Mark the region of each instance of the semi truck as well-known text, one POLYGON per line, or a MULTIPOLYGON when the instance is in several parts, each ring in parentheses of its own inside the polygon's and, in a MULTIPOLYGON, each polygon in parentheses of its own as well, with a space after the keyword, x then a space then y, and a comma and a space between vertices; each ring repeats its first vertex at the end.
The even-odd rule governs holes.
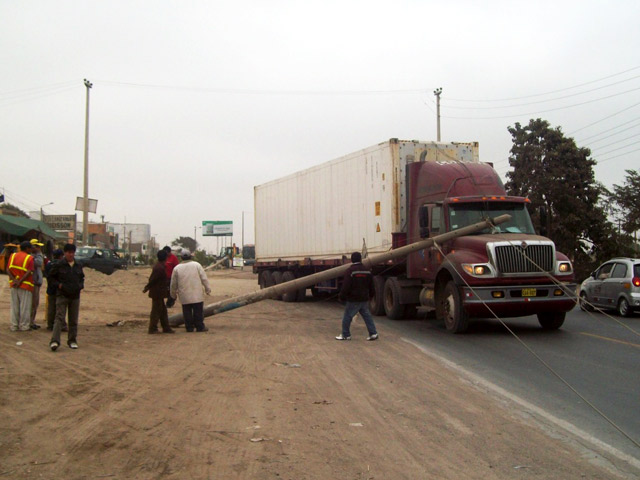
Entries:
MULTIPOLYGON (((502 214, 511 215, 509 222, 414 252, 403 258, 373 266, 375 294, 370 303, 371 313, 397 319, 414 316, 418 308, 433 310, 449 331, 457 334, 467 330, 471 318, 536 316, 544 329, 560 329, 567 313, 575 304, 575 284, 571 261, 547 238, 536 234, 527 210, 528 199, 508 195, 500 178, 490 164, 479 162, 479 144, 390 140, 256 187, 254 191, 256 260, 253 268, 262 289, 349 263, 352 251, 361 251, 364 257, 389 251, 502 214)), ((339 292, 341 279, 336 278, 311 285, 311 294, 317 297, 339 292)), ((300 301, 306 297, 306 288, 282 294, 283 301, 300 301)))

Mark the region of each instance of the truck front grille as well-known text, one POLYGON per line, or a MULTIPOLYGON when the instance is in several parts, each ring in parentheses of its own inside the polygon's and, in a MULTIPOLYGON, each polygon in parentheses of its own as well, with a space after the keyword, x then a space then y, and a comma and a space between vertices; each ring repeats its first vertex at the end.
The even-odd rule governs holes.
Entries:
POLYGON ((496 267, 501 274, 535 273, 541 271, 548 272, 552 272, 554 268, 554 264, 555 252, 552 244, 528 244, 525 246, 522 244, 495 245, 495 251, 496 267))

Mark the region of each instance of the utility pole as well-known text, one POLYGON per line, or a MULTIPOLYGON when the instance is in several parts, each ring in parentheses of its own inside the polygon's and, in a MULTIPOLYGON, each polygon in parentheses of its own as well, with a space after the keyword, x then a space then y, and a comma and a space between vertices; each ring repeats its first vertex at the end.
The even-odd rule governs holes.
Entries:
POLYGON ((84 181, 83 204, 83 233, 82 240, 85 247, 88 243, 88 212, 89 208, 88 189, 88 183, 89 175, 88 177, 89 157, 89 118, 90 90, 93 86, 91 82, 84 78, 84 84, 86 88, 86 107, 85 130, 85 141, 84 164, 84 181))
POLYGON ((438 89, 434 90, 434 94, 436 97, 436 102, 437 124, 437 141, 440 142, 441 140, 440 118, 440 96, 442 92, 442 88, 436 88, 438 89))

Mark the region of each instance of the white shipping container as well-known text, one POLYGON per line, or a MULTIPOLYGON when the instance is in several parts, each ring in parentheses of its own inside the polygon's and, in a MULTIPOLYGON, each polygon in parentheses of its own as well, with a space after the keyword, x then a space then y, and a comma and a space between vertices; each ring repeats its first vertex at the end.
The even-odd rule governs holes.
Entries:
POLYGON ((281 260, 330 259, 366 249, 371 254, 390 250, 392 245, 392 233, 404 231, 406 223, 406 164, 418 161, 452 161, 479 162, 478 143, 445 143, 391 140, 270 182, 254 187, 256 262, 281 260))

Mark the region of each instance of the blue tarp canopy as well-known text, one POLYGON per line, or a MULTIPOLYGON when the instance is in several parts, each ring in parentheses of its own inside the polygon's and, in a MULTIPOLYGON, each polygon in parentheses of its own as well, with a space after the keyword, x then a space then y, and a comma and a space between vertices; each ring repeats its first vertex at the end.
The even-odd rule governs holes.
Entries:
POLYGON ((62 239, 68 236, 64 233, 59 233, 41 221, 23 217, 18 217, 7 215, 0 215, 0 233, 19 238, 24 238, 29 235, 34 236, 42 235, 51 239, 62 239))

